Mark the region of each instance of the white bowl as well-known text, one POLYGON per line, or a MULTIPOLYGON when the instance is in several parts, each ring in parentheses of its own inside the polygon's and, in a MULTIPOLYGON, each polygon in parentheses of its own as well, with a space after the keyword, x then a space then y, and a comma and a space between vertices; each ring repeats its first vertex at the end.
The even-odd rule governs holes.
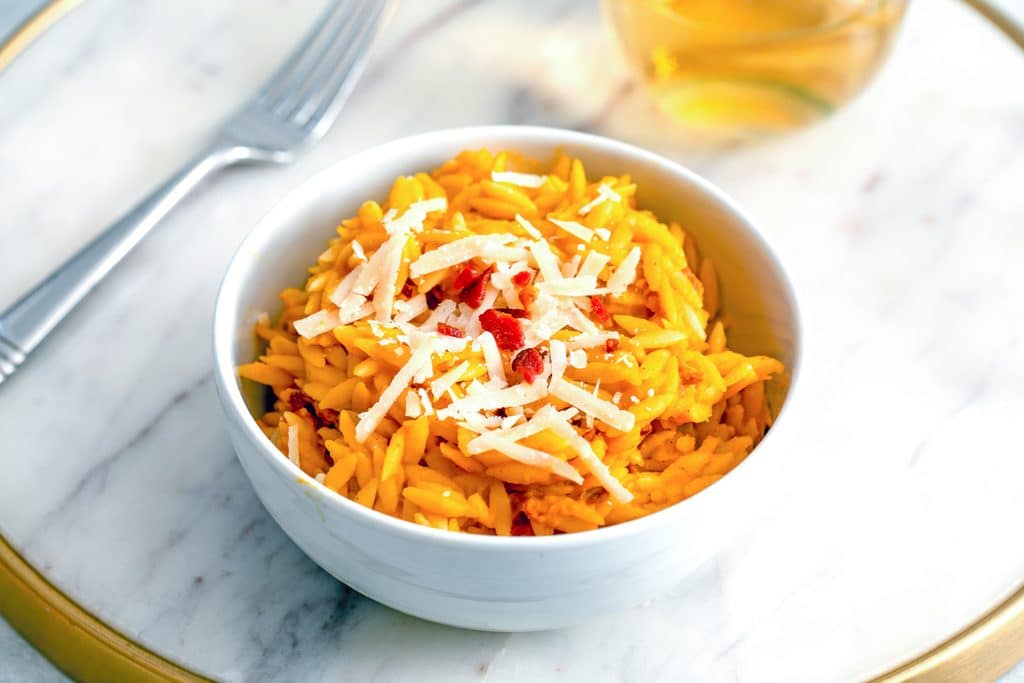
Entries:
POLYGON ((779 498, 778 461, 786 456, 782 436, 791 426, 792 389, 800 361, 800 328, 794 291, 762 235, 721 191, 678 164, 628 144, 572 131, 534 127, 497 126, 436 131, 384 144, 338 163, 302 185, 257 225, 230 262, 217 299, 214 323, 215 376, 232 443, 257 495, 284 531, 320 566, 357 591, 398 610, 437 622, 482 630, 521 631, 561 627, 635 605, 672 586, 715 553, 742 528, 759 517, 779 498), (384 199, 395 176, 433 168, 465 148, 513 149, 535 158, 548 159, 558 147, 582 159, 590 176, 630 173, 639 185, 638 205, 679 222, 696 236, 703 253, 713 256, 720 275, 723 305, 733 322, 729 344, 742 352, 774 354, 788 369, 770 393, 776 404, 786 403, 770 433, 744 462, 707 490, 668 509, 634 521, 586 532, 544 537, 489 537, 434 530, 369 510, 319 484, 282 456, 255 424, 254 417, 264 406, 263 388, 239 380, 235 368, 259 353, 252 329, 259 312, 279 313, 279 290, 303 283, 307 268, 326 245, 340 219, 354 214, 366 198, 384 199))

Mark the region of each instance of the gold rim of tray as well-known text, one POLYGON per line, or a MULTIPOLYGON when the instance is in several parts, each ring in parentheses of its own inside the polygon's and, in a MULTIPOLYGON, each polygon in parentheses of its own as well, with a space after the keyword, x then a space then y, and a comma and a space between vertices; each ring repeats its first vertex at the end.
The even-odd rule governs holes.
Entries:
POLYGON ((51 0, 26 20, 6 39, 0 42, 0 72, 18 55, 42 33, 81 2, 81 0, 51 0))
MULTIPOLYGON (((89 612, 58 589, 30 564, 0 534, 0 614, 30 643, 56 666, 78 681, 129 680, 147 682, 203 682, 207 679, 161 656, 132 640, 89 612)), ((928 651, 874 679, 869 683, 902 683, 906 681, 993 681, 1024 658, 1024 590, 1023 586, 996 607, 967 627, 928 651)), ((0 44, 0 72, 50 26, 79 4, 82 0, 50 0, 0 44)), ((1024 50, 1024 28, 1003 12, 983 0, 964 0, 1019 46, 1024 50)))
POLYGON ((56 666, 74 679, 82 681, 197 682, 207 680, 175 664, 126 637, 90 613, 55 587, 0 537, 0 614, 27 640, 56 666))

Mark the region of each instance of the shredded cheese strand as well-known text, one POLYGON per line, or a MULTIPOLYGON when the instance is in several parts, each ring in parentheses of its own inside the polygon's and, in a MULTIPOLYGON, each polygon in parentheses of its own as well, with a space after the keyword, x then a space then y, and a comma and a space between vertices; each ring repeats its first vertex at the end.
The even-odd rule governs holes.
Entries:
POLYGON ((591 415, 618 430, 627 433, 633 429, 635 422, 635 417, 632 413, 622 410, 615 405, 598 397, 563 379, 558 379, 551 382, 549 390, 552 395, 578 408, 586 414, 591 415))
POLYGON ((607 282, 607 287, 616 296, 620 296, 625 293, 628 286, 634 282, 637 272, 637 266, 640 260, 641 254, 639 247, 634 246, 623 260, 607 282))
POLYGON ((410 359, 403 367, 398 370, 387 387, 381 394, 377 402, 361 415, 355 429, 356 439, 359 443, 364 443, 375 430, 381 421, 401 394, 410 384, 415 374, 426 364, 430 362, 432 347, 428 344, 421 344, 414 350, 410 359))
POLYGON ((491 177, 492 181, 496 182, 505 183, 530 188, 538 188, 545 184, 547 180, 546 176, 515 172, 504 172, 492 171, 491 177))
POLYGON ((563 220, 549 216, 547 220, 556 226, 586 243, 590 241, 593 237, 593 230, 575 221, 563 220))

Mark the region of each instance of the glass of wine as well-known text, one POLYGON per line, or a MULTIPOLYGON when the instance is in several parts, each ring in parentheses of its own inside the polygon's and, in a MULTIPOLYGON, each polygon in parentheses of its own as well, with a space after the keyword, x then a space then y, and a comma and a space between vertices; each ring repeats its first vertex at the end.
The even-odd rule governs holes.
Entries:
POLYGON ((603 0, 605 16, 629 60, 649 88, 659 105, 682 124, 699 132, 731 138, 756 136, 784 131, 818 119, 837 109, 862 89, 884 61, 906 10, 907 0, 603 0))

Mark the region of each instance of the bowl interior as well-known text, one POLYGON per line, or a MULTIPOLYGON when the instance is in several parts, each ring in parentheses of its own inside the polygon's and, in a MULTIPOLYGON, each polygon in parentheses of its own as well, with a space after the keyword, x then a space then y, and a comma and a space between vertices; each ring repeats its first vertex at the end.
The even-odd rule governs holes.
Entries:
MULTIPOLYGON (((771 383, 768 394, 774 413, 780 411, 799 360, 799 328, 793 292, 781 266, 760 235, 727 197, 703 179, 665 159, 626 144, 594 136, 554 129, 522 127, 489 127, 435 132, 397 141, 354 156, 330 168, 303 185, 267 216, 241 246, 226 275, 215 320, 219 336, 231 342, 217 348, 219 370, 231 378, 237 365, 254 359, 261 348, 251 329, 262 312, 274 317, 280 312, 279 292, 287 286, 302 286, 308 268, 331 239, 340 220, 355 214, 362 201, 385 198, 396 176, 432 169, 464 149, 486 147, 493 151, 508 149, 546 161, 559 148, 582 159, 589 176, 629 173, 638 184, 637 206, 653 211, 662 221, 675 220, 694 235, 703 254, 714 259, 719 276, 722 308, 731 322, 728 333, 730 347, 744 353, 773 355, 784 363, 787 373, 771 383)), ((261 385, 235 380, 252 415, 263 414, 267 393, 261 385)))

